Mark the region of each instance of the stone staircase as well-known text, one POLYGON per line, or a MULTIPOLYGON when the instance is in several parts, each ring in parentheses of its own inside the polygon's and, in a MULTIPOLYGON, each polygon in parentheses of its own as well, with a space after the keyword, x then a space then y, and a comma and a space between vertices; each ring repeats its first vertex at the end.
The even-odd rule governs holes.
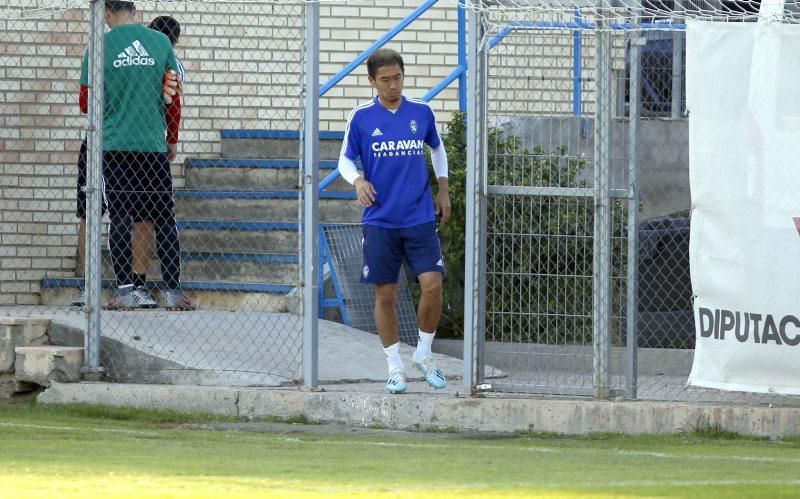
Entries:
MULTIPOLYGON (((259 130, 221 130, 221 157, 213 159, 187 159, 185 163, 185 187, 175 191, 176 216, 181 242, 182 281, 184 289, 195 298, 202 309, 272 311, 285 310, 285 295, 295 287, 299 279, 298 236, 299 179, 298 162, 300 145, 298 132, 259 130)), ((361 209, 350 186, 340 178, 320 194, 320 221, 327 223, 356 223, 360 221, 361 209)), ((67 306, 83 283, 81 278, 67 279, 46 279, 42 281, 42 304, 67 306)), ((320 179, 334 171, 341 146, 342 133, 322 132, 320 138, 320 179)), ((152 287, 163 288, 158 261, 155 257, 148 271, 148 282, 152 287)), ((103 276, 104 287, 110 287, 114 281, 107 249, 104 253, 103 276)))

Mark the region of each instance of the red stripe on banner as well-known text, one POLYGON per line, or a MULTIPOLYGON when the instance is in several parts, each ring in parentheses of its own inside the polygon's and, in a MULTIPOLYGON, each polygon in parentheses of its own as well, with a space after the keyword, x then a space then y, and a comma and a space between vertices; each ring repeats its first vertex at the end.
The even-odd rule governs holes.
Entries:
POLYGON ((794 223, 799 235, 800 235, 800 217, 793 217, 793 219, 794 223))

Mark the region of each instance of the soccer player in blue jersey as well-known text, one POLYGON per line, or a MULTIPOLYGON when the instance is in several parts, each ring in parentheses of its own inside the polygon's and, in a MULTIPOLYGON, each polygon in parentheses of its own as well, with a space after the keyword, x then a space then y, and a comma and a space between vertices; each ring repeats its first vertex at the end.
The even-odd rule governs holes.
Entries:
POLYGON ((380 49, 367 59, 369 80, 377 94, 371 101, 354 109, 348 119, 338 166, 341 175, 355 187, 360 202, 363 207, 363 257, 362 282, 375 285, 375 320, 389 368, 387 390, 391 393, 403 393, 406 388, 405 368, 399 354, 398 316, 396 308, 399 272, 404 259, 422 288, 418 310, 419 340, 412 361, 432 387, 439 389, 446 387, 446 379, 432 359, 431 347, 442 311, 442 283, 444 268, 440 244, 436 230, 436 214, 444 224, 449 217, 451 208, 448 189, 448 170, 446 152, 436 127, 436 120, 432 109, 425 101, 403 97, 404 64, 400 54, 390 49, 380 49), (433 166, 438 182, 438 191, 434 200, 429 184, 429 176, 424 148, 426 144, 430 147, 433 166), (364 174, 359 173, 353 161, 360 157, 364 174))

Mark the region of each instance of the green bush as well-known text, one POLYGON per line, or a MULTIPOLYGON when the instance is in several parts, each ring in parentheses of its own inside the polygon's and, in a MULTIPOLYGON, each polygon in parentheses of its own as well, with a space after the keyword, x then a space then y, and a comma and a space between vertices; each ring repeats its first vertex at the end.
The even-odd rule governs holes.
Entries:
MULTIPOLYGON (((487 205, 486 322, 487 340, 547 343, 584 343, 590 341, 592 308, 593 197, 491 195, 487 205)), ((441 337, 463 338, 464 325, 466 177, 466 130, 464 113, 456 112, 447 126, 447 132, 443 138, 449 159, 450 195, 453 211, 450 221, 439 228, 447 274, 443 289, 444 309, 439 331, 441 337)), ((488 135, 488 184, 509 186, 587 187, 580 175, 586 165, 584 159, 568 155, 566 145, 547 152, 541 146, 528 150, 522 146, 518 137, 490 128, 488 135)), ((624 226, 622 205, 614 205, 614 226, 618 236, 624 226)), ((619 247, 615 252, 618 268, 624 254, 619 247)))

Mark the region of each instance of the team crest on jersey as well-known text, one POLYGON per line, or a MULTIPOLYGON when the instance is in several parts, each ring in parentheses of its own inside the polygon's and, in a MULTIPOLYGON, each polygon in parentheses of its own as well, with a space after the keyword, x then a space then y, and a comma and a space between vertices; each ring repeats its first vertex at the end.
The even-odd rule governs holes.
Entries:
POLYGON ((415 134, 417 133, 418 129, 418 124, 415 120, 411 120, 409 124, 411 132, 415 134))

